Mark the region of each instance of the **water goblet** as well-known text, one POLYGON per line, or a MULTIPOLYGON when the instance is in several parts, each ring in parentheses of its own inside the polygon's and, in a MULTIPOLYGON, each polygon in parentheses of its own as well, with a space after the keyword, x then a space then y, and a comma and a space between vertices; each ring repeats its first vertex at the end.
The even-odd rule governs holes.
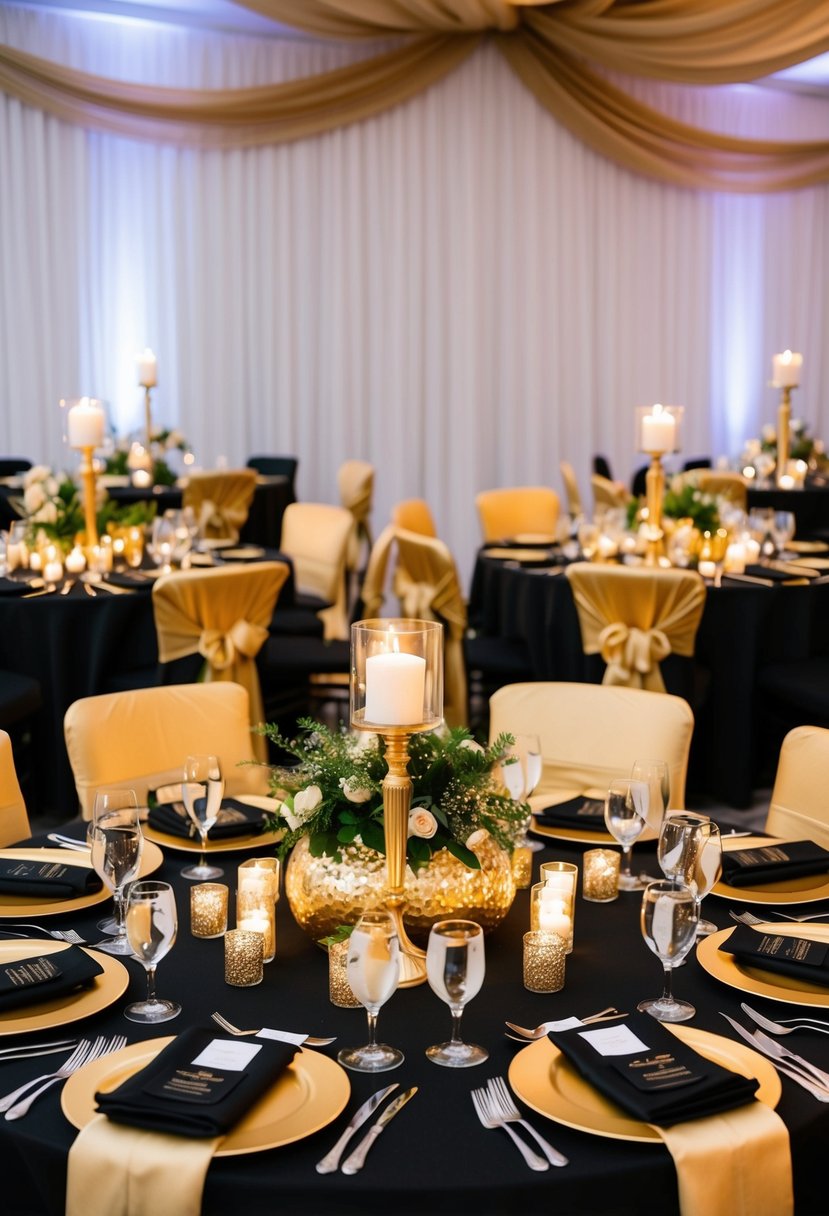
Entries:
POLYGON ((112 941, 99 944, 96 948, 113 955, 128 956, 133 954, 126 935, 124 911, 124 895, 127 884, 135 878, 139 869, 143 844, 135 791, 130 789, 100 789, 96 794, 93 815, 87 834, 93 868, 113 895, 114 917, 101 921, 97 927, 103 932, 114 936, 112 941))
POLYGON ((155 517, 152 525, 150 541, 147 547, 151 558, 160 569, 163 575, 172 571, 176 548, 176 531, 174 521, 165 515, 155 517))
POLYGON ((199 881, 205 881, 222 876, 224 872, 221 868, 207 863, 206 853, 208 832, 217 821, 224 792, 224 782, 218 757, 213 754, 188 756, 185 761, 182 788, 182 798, 188 814, 199 833, 201 846, 199 863, 184 868, 181 872, 183 877, 199 881))
POLYGON ((644 883, 631 872, 631 858, 633 844, 643 831, 648 818, 649 788, 645 781, 629 778, 616 778, 610 784, 605 800, 604 818, 608 831, 622 847, 623 863, 619 879, 619 888, 623 890, 640 890, 644 883))
POLYGON ((367 1011, 369 1042, 363 1047, 342 1049, 338 1054, 338 1060, 343 1066, 356 1071, 371 1072, 387 1071, 398 1067, 405 1058, 398 1049, 376 1042, 376 1027, 379 1010, 396 990, 399 978, 399 941, 395 924, 389 913, 382 911, 365 912, 354 927, 349 940, 346 970, 348 982, 355 996, 367 1011))
MULTIPOLYGON (((631 778, 643 781, 648 785, 649 794, 648 799, 646 825, 658 837, 666 810, 670 800, 670 778, 668 764, 663 761, 651 759, 635 760, 632 767, 631 778)), ((655 881, 657 876, 648 876, 648 881, 655 881)))
POLYGON ((666 813, 660 830, 657 851, 657 859, 666 879, 688 883, 694 867, 694 833, 701 825, 709 822, 709 816, 695 812, 671 810, 666 813))
POLYGON ((795 534, 796 522, 794 513, 789 511, 775 511, 771 528, 771 533, 779 559, 784 556, 786 546, 793 538, 795 534))
POLYGON ((428 942, 426 961, 428 982, 433 991, 449 1005, 452 1017, 451 1040, 429 1047, 426 1052, 427 1057, 437 1064, 449 1067, 469 1067, 484 1062, 489 1054, 483 1047, 463 1042, 460 1036, 461 1018, 466 1005, 481 989, 485 971, 483 928, 475 922, 455 919, 438 922, 431 929, 428 942))
MULTIPOLYGON (((540 739, 536 734, 518 734, 514 736, 515 742, 508 752, 507 757, 510 761, 501 765, 502 780, 511 797, 518 802, 527 801, 541 780, 543 766, 540 739)), ((541 842, 530 841, 527 834, 532 816, 528 813, 520 828, 514 847, 538 851, 544 847, 541 842)))
POLYGON ((710 820, 696 829, 697 845, 695 851, 693 872, 688 884, 694 893, 696 913, 698 922, 697 938, 707 936, 718 931, 715 923, 701 918, 701 902, 720 878, 722 871, 722 846, 720 830, 717 824, 710 820))
POLYGON ((641 930, 646 944, 660 959, 663 965, 663 991, 660 997, 643 1000, 636 1006, 639 1011, 648 1013, 662 1022, 681 1022, 693 1017, 696 1011, 689 1002, 675 998, 672 992, 672 971, 685 957, 695 942, 697 923, 694 892, 687 885, 667 880, 661 880, 647 885, 643 893, 640 918, 641 930))
POLYGON ((129 1004, 124 1011, 127 1020, 152 1024, 171 1020, 181 1012, 181 1004, 156 997, 155 975, 158 962, 169 952, 175 942, 177 933, 177 913, 174 892, 169 883, 157 881, 140 881, 132 884, 128 892, 126 922, 128 940, 133 952, 145 968, 147 976, 147 999, 129 1004))

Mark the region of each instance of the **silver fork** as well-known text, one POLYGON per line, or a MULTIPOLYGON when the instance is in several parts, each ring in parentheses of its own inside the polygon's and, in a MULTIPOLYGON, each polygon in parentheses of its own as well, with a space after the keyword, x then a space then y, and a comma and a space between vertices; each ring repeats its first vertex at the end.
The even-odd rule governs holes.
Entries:
MULTIPOLYGON (((60 1079, 65 1078, 87 1061, 94 1044, 89 1039, 83 1039, 77 1045, 72 1053, 58 1070, 51 1074, 44 1074, 29 1081, 20 1086, 0 1099, 0 1113, 8 1111, 14 1104, 16 1100, 30 1088, 47 1079, 60 1079)), ((96 1042, 101 1042, 100 1037, 96 1042)))
MULTIPOLYGON (((85 940, 75 931, 71 929, 67 930, 49 930, 42 926, 36 924, 17 923, 11 928, 26 928, 38 930, 57 940, 78 945, 85 944, 85 940)), ((2 926, 0 933, 11 932, 2 926)))
POLYGON ((796 1018, 780 1018, 774 1021, 760 1014, 741 1002, 741 1008, 761 1026, 772 1033, 782 1035, 793 1033, 798 1030, 806 1030, 818 1033, 829 1033, 829 1023, 816 1019, 811 1019, 805 1016, 796 1018))
MULTIPOLYGON (((258 1028, 243 1030, 235 1026, 231 1023, 218 1012, 213 1012, 211 1016, 216 1023, 229 1034, 239 1037, 245 1037, 259 1034, 262 1028, 258 1028)), ((336 1041, 336 1036, 323 1038, 310 1036, 305 1036, 304 1044, 314 1048, 328 1045, 336 1041)))
POLYGON ((532 1169, 538 1171, 545 1171, 549 1169, 549 1164, 545 1159, 534 1152, 518 1135, 507 1122, 500 1118, 493 1112, 490 1101, 488 1091, 484 1089, 471 1090, 472 1101, 479 1119, 483 1126, 488 1129, 501 1128, 507 1132, 521 1153, 527 1165, 532 1169))
POLYGON ((730 909, 729 914, 732 919, 738 922, 753 926, 769 922, 770 918, 775 917, 794 922, 807 922, 813 920, 829 920, 829 912, 825 911, 820 913, 794 916, 774 911, 770 911, 762 917, 747 911, 737 913, 730 909))
POLYGON ((88 1049, 76 1059, 78 1050, 56 1073, 39 1078, 23 1086, 0 1102, 0 1109, 5 1110, 5 1120, 15 1120, 25 1115, 36 1100, 49 1088, 58 1081, 63 1080, 83 1066, 124 1047, 127 1041, 125 1035, 116 1035, 108 1039, 100 1035, 90 1046, 87 1039, 88 1049), (14 1104, 9 1106, 19 1094, 24 1093, 28 1087, 31 1091, 14 1104))
POLYGON ((493 1108, 506 1122, 517 1122, 533 1137, 550 1163, 555 1166, 566 1166, 570 1160, 557 1150, 527 1121, 522 1116, 514 1101, 511 1093, 502 1077, 493 1077, 487 1083, 487 1087, 492 1100, 493 1108))
MULTIPOLYGON (((562 1019, 543 1022, 534 1028, 525 1028, 506 1020, 505 1024, 525 1040, 536 1040, 544 1037, 550 1029, 555 1029, 561 1025, 562 1019)), ((588 1025, 626 1017, 627 1013, 621 1013, 613 1007, 609 1007, 597 1013, 580 1019, 583 1024, 588 1025)))

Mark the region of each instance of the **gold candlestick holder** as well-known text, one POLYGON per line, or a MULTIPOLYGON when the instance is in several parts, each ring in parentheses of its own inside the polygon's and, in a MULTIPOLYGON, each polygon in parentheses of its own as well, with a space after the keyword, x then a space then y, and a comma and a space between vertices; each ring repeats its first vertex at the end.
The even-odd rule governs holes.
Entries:
POLYGON ((663 524, 663 503, 665 488, 665 471, 662 461, 664 456, 681 450, 680 432, 684 410, 683 406, 666 406, 658 403, 650 407, 636 407, 636 432, 638 449, 650 458, 650 463, 645 477, 647 514, 645 564, 650 567, 667 565, 663 524))
POLYGON ((93 458, 94 446, 84 446, 79 449, 81 453, 81 464, 79 470, 83 488, 83 501, 86 537, 86 543, 89 549, 99 544, 96 517, 96 474, 93 458))
POLYGON ((373 619, 352 624, 350 700, 352 727, 381 735, 385 743, 385 756, 388 770, 383 782, 384 827, 387 873, 386 907, 396 926, 400 948, 399 988, 417 986, 426 980, 425 952, 410 941, 403 918, 408 823, 413 789, 409 770, 409 740, 413 734, 434 729, 441 723, 443 714, 443 627, 439 622, 404 619, 373 619), (377 721, 380 716, 393 721, 377 721))
POLYGON ((647 547, 645 557, 645 565, 652 567, 657 567, 665 556, 664 531, 662 525, 662 512, 665 484, 665 474, 662 462, 662 454, 657 452, 649 452, 651 463, 646 474, 646 502, 648 514, 647 527, 647 547))
POLYGON ((791 386, 786 385, 781 387, 781 397, 778 409, 776 481, 779 486, 782 478, 788 473, 788 467, 790 443, 791 401, 791 386))
POLYGON ((151 398, 151 385, 143 385, 145 394, 145 401, 144 399, 145 412, 146 446, 148 453, 152 454, 152 421, 151 398))

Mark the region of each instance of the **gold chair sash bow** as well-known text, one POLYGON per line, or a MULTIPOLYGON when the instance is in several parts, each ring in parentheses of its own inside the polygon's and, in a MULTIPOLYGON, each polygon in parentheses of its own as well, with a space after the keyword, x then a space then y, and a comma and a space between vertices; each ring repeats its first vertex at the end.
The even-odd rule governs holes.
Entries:
POLYGON ((611 685, 638 686, 655 691, 666 691, 658 663, 671 652, 671 645, 665 633, 659 629, 643 630, 617 622, 602 629, 598 637, 599 651, 608 666, 602 683, 611 685))
POLYGON ((228 538, 236 541, 248 515, 248 507, 231 504, 220 507, 212 500, 208 498, 202 502, 198 519, 200 531, 207 537, 228 538))
POLYGON ((229 669, 235 662, 253 659, 269 636, 267 628, 254 625, 241 618, 227 632, 217 629, 205 629, 199 638, 198 651, 215 671, 223 671, 229 669))
POLYGON ((367 461, 346 461, 341 467, 338 474, 338 482, 342 506, 351 512, 353 519, 353 526, 349 541, 347 555, 347 569, 356 570, 359 565, 361 545, 364 539, 370 552, 373 542, 369 519, 373 503, 374 469, 367 461))
POLYGON ((245 469, 193 475, 184 490, 183 505, 192 507, 204 536, 208 538, 238 540, 240 532, 247 519, 256 486, 256 474, 254 470, 245 469))

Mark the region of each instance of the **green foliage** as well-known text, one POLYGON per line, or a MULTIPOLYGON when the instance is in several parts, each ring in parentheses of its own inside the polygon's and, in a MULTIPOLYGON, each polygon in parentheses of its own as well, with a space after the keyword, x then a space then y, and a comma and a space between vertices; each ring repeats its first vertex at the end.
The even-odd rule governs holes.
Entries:
POLYGON ((720 523, 718 508, 715 497, 702 493, 691 480, 683 480, 680 484, 672 483, 665 492, 663 503, 663 512, 665 516, 678 519, 690 518, 699 531, 716 531, 720 523))

